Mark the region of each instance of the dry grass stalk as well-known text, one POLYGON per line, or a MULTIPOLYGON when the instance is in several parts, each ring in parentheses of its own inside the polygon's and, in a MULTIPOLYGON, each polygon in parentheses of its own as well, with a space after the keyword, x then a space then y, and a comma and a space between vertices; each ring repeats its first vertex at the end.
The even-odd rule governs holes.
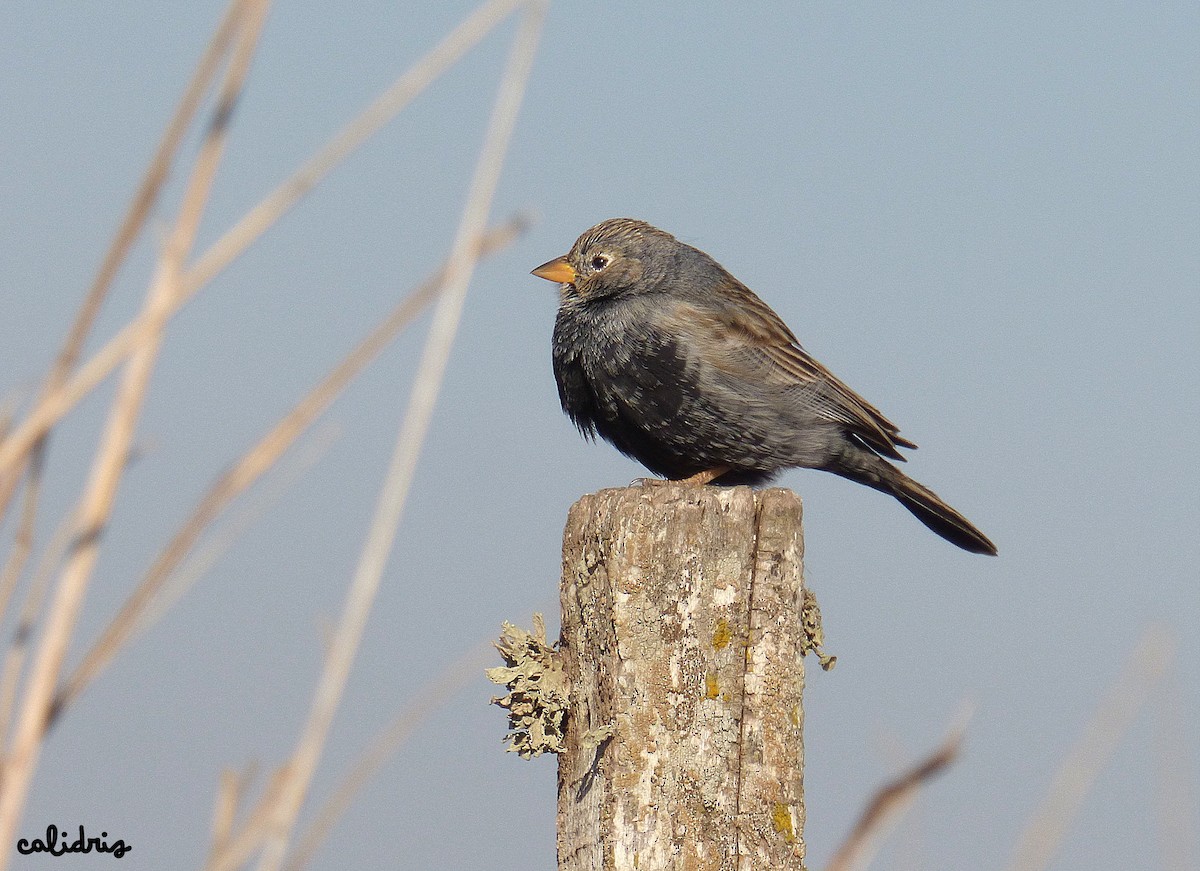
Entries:
MULTIPOLYGON (((166 180, 182 139, 194 116, 206 91, 228 50, 246 5, 246 0, 233 0, 227 9, 182 96, 124 218, 104 257, 99 270, 77 314, 41 392, 41 399, 60 388, 74 366, 118 271, 140 233, 166 180)), ((4 614, 11 594, 31 552, 47 433, 35 441, 30 450, 29 472, 20 526, 0 580, 0 617, 4 614)), ((17 464, 0 484, 0 518, 5 515, 15 484, 20 480, 22 469, 17 464)), ((6 426, 0 438, 8 436, 6 426)))
MULTIPOLYGON (((151 565, 145 576, 57 693, 51 712, 52 720, 88 686, 126 645, 142 622, 144 616, 165 583, 207 528, 236 497, 258 480, 367 365, 440 293, 448 274, 446 264, 399 303, 335 368, 228 471, 213 484, 189 517, 151 565)), ((525 221, 516 216, 488 231, 475 245, 476 256, 485 257, 509 245, 524 229, 525 221)))
MULTIPOLYGON (((80 508, 75 547, 58 586, 28 687, 11 754, 5 761, 5 791, 0 803, 0 832, 15 830, 45 725, 45 694, 60 666, 95 561, 97 538, 106 521, 165 324, 187 299, 234 259, 340 161, 523 2, 519 0, 495 0, 482 6, 303 168, 268 197, 194 263, 195 267, 185 273, 184 266, 224 142, 227 123, 268 5, 260 0, 235 0, 201 65, 81 310, 43 395, 15 431, 0 433, 0 481, 11 496, 30 451, 41 451, 46 434, 75 404, 126 359, 130 359, 80 508), (67 377, 105 295, 158 194, 180 135, 237 27, 242 27, 235 56, 228 70, 217 113, 197 161, 177 222, 162 255, 144 311, 73 375, 67 377), (249 11, 249 23, 240 20, 249 11)), ((258 830, 291 775, 287 769, 278 773, 242 832, 258 830)), ((468 238, 461 232, 456 253, 470 264, 452 263, 465 273, 464 288, 477 254, 462 254, 468 238)))
POLYGON ((0 740, 8 736, 11 718, 15 708, 16 693, 23 670, 28 649, 49 583, 71 541, 73 530, 73 516, 67 516, 59 525, 47 546, 28 586, 7 653, 0 682, 0 740))
MULTIPOLYGON (((232 262, 336 166, 428 86, 525 0, 492 0, 482 6, 404 74, 313 157, 258 204, 198 258, 182 277, 179 296, 173 300, 165 316, 173 316, 190 298, 232 262)), ((10 471, 19 465, 35 444, 58 422, 134 351, 155 328, 145 314, 130 322, 59 387, 44 395, 17 427, 0 444, 0 482, 11 479, 10 471)))
POLYGON ((259 867, 260 871, 277 871, 284 859, 299 812, 336 711, 390 552, 457 328, 467 288, 477 260, 474 241, 482 234, 525 88, 546 10, 544 1, 528 4, 506 65, 449 261, 446 289, 438 302, 389 469, 323 672, 317 686, 307 722, 288 767, 289 774, 278 803, 274 808, 259 867))
MULTIPOLYGON (((206 574, 246 531, 269 512, 301 474, 317 464, 335 437, 331 427, 296 457, 290 468, 281 464, 280 473, 269 489, 258 494, 258 499, 245 506, 202 546, 197 548, 164 579, 157 594, 150 598, 141 612, 135 615, 122 640, 122 645, 127 646, 166 614, 170 609, 195 582, 206 574)), ((47 730, 53 728, 65 711, 68 703, 86 687, 79 686, 68 700, 66 693, 81 670, 77 668, 57 692, 48 715, 47 730)), ((88 655, 95 655, 97 645, 93 645, 88 655)))
MULTIPOLYGON (((254 498, 250 499, 205 541, 194 548, 166 578, 159 592, 136 618, 125 642, 126 646, 160 620, 199 579, 207 574, 244 534, 274 508, 305 473, 317 465, 340 434, 340 428, 332 424, 316 432, 310 442, 289 458, 289 462, 280 461, 274 471, 273 479, 257 491, 254 498)), ((61 695, 56 697, 56 705, 61 695)))
POLYGON ((435 47, 403 74, 296 172, 267 196, 200 256, 184 277, 185 292, 204 286, 232 262, 336 166, 343 161, 504 20, 528 0, 490 0, 465 19, 435 47))
POLYGON ((6 614, 13 592, 33 550, 36 523, 44 466, 44 443, 40 443, 33 451, 27 471, 26 484, 21 512, 11 549, 0 576, 0 621, 6 614))
POLYGON ((11 430, 16 411, 17 401, 14 394, 9 394, 0 401, 0 439, 7 437, 11 430))
POLYGON ((272 774, 271 781, 251 810, 242 825, 218 847, 215 842, 204 867, 205 871, 231 871, 242 867, 261 846, 263 832, 269 823, 271 811, 278 802, 283 786, 289 775, 286 765, 272 774))
POLYGON ((1056 773, 1041 804, 1029 821, 1007 866, 1007 871, 1039 871, 1048 867, 1080 809, 1082 803, 1156 685, 1160 682, 1174 655, 1174 642, 1162 629, 1151 629, 1139 642, 1129 660, 1110 686, 1097 711, 1056 773))
POLYGON ((73 324, 48 380, 51 386, 60 385, 74 367, 101 306, 120 268, 141 231, 166 181, 180 145, 239 27, 248 5, 247 0, 232 0, 199 62, 170 121, 124 218, 106 254, 73 324))
POLYGON ((423 721, 478 676, 495 657, 492 641, 485 641, 473 648, 445 669, 418 691, 410 704, 389 726, 374 738, 319 810, 314 819, 300 839, 286 866, 286 871, 301 871, 308 866, 317 851, 358 794, 423 721))
POLYGON ((1194 769, 1190 751, 1195 745, 1194 739, 1189 740, 1178 670, 1172 667, 1161 683, 1155 708, 1153 749, 1155 757, 1156 787, 1160 849, 1164 871, 1192 871, 1200 867, 1200 840, 1197 836, 1197 823, 1200 819, 1200 804, 1191 775, 1194 769))
POLYGON ((210 855, 224 848, 231 837, 238 809, 241 805, 246 790, 251 778, 250 772, 239 773, 231 769, 226 769, 222 773, 214 808, 210 849, 210 855))
MULTIPOLYGON (((227 52, 245 11, 246 0, 232 0, 198 64, 144 174, 138 189, 89 289, 42 389, 39 401, 61 388, 76 363, 97 316, 120 268, 141 231, 167 179, 181 142, 210 84, 227 52)), ((4 516, 20 472, 19 466, 0 480, 0 517, 4 516)), ((45 445, 45 432, 30 449, 31 453, 43 454, 45 445)))
MULTIPOLYGON (((897 824, 889 852, 890 857, 897 871, 922 871, 931 864, 925 857, 924 833, 925 825, 920 802, 912 802, 900 821, 903 825, 897 824)), ((877 738, 880 754, 889 770, 903 771, 913 755, 896 732, 889 730, 881 730, 877 738)))
POLYGON ((900 821, 915 800, 920 789, 927 781, 950 765, 959 753, 965 732, 964 727, 958 726, 934 753, 896 779, 886 784, 876 792, 850 833, 827 865, 826 871, 859 871, 868 867, 882 842, 900 821))
MULTIPOLYGON (((172 301, 224 148, 230 113, 245 80, 269 3, 264 0, 251 0, 220 91, 216 114, 198 155, 175 226, 164 248, 144 309, 152 328, 143 343, 129 359, 110 412, 77 515, 76 540, 57 585, 32 667, 10 752, 4 763, 4 787, 0 794, 0 843, 12 843, 39 754, 50 703, 98 553, 98 539, 108 519, 161 342, 168 306, 172 301)), ((0 869, 6 866, 8 853, 0 861, 0 869)))

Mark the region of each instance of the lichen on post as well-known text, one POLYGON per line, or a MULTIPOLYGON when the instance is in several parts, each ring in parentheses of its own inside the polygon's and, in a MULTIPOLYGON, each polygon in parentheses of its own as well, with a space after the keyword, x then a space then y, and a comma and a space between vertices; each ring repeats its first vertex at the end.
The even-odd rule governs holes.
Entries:
POLYGON ((564 749, 559 756, 558 845, 560 871, 600 871, 604 869, 803 869, 803 653, 811 645, 803 624, 801 503, 791 491, 664 485, 608 490, 584 497, 571 508, 564 536, 562 591, 563 626, 559 654, 570 689, 564 749))

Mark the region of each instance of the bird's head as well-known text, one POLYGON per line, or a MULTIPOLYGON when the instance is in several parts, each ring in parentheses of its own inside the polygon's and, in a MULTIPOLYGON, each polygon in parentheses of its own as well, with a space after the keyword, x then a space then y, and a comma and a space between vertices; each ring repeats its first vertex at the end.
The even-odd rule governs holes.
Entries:
POLYGON ((600 223, 581 234, 567 254, 543 264, 532 271, 533 275, 563 284, 563 298, 576 297, 584 301, 634 293, 652 292, 669 273, 679 244, 675 238, 645 222, 629 218, 613 218, 600 223))

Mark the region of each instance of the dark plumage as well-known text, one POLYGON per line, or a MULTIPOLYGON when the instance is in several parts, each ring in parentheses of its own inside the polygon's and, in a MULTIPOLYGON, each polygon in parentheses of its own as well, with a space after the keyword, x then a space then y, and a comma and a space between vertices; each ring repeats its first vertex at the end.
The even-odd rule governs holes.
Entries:
POLYGON ((582 234, 567 255, 537 267, 533 274, 561 283, 560 305, 553 334, 553 362, 562 408, 587 437, 601 436, 657 474, 694 483, 761 484, 791 466, 823 469, 893 495, 931 530, 967 551, 994 554, 997 550, 985 535, 941 499, 882 458, 904 460, 898 448, 915 448, 887 418, 806 353, 776 313, 707 254, 642 221, 618 217, 601 223, 582 234))

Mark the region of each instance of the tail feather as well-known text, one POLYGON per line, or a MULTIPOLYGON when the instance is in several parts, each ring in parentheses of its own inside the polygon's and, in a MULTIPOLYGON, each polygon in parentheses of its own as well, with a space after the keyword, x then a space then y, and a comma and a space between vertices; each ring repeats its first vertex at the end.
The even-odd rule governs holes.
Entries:
POLYGON ((860 450, 850 457, 843 455, 842 462, 828 470, 892 495, 919 520, 933 532, 959 547, 973 553, 997 555, 997 548, 980 530, 928 488, 909 477, 881 458, 860 450))
POLYGON ((997 555, 997 547, 978 528, 926 487, 897 471, 890 490, 897 500, 933 532, 961 548, 970 552, 991 555, 997 555))

